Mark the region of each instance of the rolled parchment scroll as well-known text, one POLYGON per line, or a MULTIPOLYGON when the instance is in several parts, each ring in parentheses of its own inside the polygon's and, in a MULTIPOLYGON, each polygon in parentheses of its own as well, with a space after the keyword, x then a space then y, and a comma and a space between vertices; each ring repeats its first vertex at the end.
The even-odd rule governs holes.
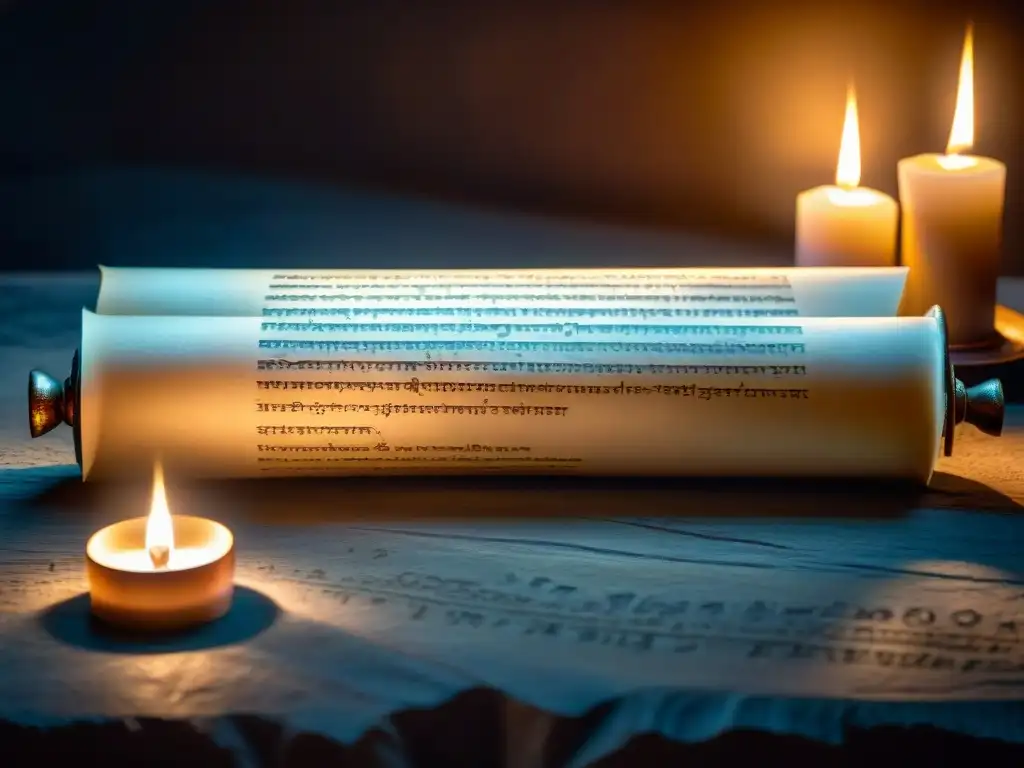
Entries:
POLYGON ((896 316, 907 277, 907 268, 751 268, 511 270, 401 270, 362 271, 114 268, 101 266, 102 278, 96 312, 110 315, 308 316, 380 319, 417 312, 438 318, 481 319, 506 316, 550 318, 554 316, 646 319, 659 316, 683 323, 696 318, 845 317, 896 316))
POLYGON ((483 321, 408 315, 382 320, 336 317, 135 317, 84 313, 79 366, 63 384, 36 370, 29 376, 30 424, 35 437, 64 421, 75 428, 84 479, 149 475, 158 456, 175 476, 232 477, 478 473, 904 478, 927 483, 940 450, 951 451, 955 424, 967 421, 994 435, 1002 430, 1002 386, 993 381, 968 392, 952 378, 941 310, 924 317, 716 319, 681 324, 673 318, 625 319, 508 317, 483 321))

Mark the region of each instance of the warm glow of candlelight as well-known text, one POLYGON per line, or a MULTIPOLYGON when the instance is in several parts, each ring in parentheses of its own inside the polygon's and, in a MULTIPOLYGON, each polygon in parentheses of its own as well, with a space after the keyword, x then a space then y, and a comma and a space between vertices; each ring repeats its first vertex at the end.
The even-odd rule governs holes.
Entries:
POLYGON ((861 155, 858 111, 854 85, 848 87, 846 103, 846 109, 836 174, 836 183, 839 187, 849 190, 857 187, 860 183, 861 171, 861 155))
POLYGON ((968 24, 961 60, 956 101, 952 125, 945 156, 939 159, 940 165, 947 170, 958 170, 973 166, 975 162, 972 158, 963 156, 962 153, 970 150, 974 143, 974 83, 973 26, 968 24))
POLYGON ((147 520, 145 536, 145 545, 154 566, 159 567, 166 566, 174 551, 174 533, 172 520, 167 501, 162 465, 158 461, 154 467, 154 475, 151 508, 147 520))

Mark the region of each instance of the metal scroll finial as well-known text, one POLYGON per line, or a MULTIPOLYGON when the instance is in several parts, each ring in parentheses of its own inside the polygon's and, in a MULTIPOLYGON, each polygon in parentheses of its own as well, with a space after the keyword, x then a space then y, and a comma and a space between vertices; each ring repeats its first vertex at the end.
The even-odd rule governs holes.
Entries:
POLYGON ((79 375, 78 352, 73 359, 71 373, 65 381, 61 382, 43 371, 35 369, 29 372, 28 383, 29 420, 30 434, 34 439, 49 432, 61 424, 76 427, 78 382, 79 375))
POLYGON ((954 405, 954 423, 970 423, 984 433, 993 436, 1000 436, 1003 428, 1005 409, 1004 391, 1001 382, 997 379, 991 379, 972 387, 966 387, 961 380, 955 380, 954 405))
POLYGON ((955 376, 948 345, 948 329, 944 311, 936 304, 925 314, 937 320, 943 348, 944 364, 943 382, 945 391, 945 415, 943 433, 943 454, 948 457, 953 455, 953 449, 956 425, 963 423, 971 424, 984 433, 993 436, 1001 436, 1005 414, 1005 401, 1002 383, 997 379, 991 379, 969 388, 955 376))
POLYGON ((64 391, 64 384, 43 371, 33 369, 29 374, 28 388, 30 427, 31 437, 36 438, 42 436, 63 423, 68 423, 65 412, 64 391))

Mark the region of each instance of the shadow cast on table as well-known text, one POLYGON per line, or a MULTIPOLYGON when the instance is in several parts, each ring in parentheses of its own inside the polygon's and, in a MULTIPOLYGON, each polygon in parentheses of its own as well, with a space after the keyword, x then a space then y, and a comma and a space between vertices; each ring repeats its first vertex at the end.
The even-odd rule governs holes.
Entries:
POLYGON ((92 651, 115 654, 157 654, 204 650, 233 645, 255 638, 273 626, 281 612, 279 606, 270 598, 255 590, 245 587, 236 586, 233 603, 229 612, 219 620, 191 629, 168 634, 152 635, 128 633, 109 626, 94 618, 90 611, 89 595, 82 594, 59 603, 40 613, 38 619, 40 627, 52 638, 64 644, 92 651))
MULTIPOLYGON (((1017 502, 982 483, 938 472, 927 490, 912 484, 857 481, 793 481, 738 479, 695 480, 624 478, 578 478, 521 476, 453 477, 394 477, 312 478, 204 481, 186 484, 168 482, 168 493, 173 509, 198 513, 205 509, 215 509, 256 522, 289 525, 320 522, 440 520, 491 520, 647 517, 725 519, 898 519, 917 509, 1012 512, 1022 509, 1017 502)), ((77 478, 65 477, 48 484, 21 502, 32 509, 52 514, 75 510, 134 510, 133 515, 145 513, 150 504, 148 483, 83 483, 77 478)))

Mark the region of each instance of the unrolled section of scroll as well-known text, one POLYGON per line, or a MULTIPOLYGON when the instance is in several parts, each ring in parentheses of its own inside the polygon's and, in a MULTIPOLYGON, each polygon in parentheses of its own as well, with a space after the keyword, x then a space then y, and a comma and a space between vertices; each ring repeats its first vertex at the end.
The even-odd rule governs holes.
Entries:
POLYGON ((679 323, 697 319, 896 316, 907 276, 907 268, 593 269, 557 270, 409 270, 355 271, 104 268, 96 312, 111 315, 175 315, 358 318, 372 321, 417 313, 437 318, 491 320, 504 317, 535 318, 670 318, 679 323))
MULTIPOLYGON (((501 322, 435 322, 407 317, 393 323, 332 318, 103 316, 83 313, 80 390, 73 420, 80 431, 82 474, 87 479, 127 475, 146 476, 157 453, 175 475, 222 477, 396 474, 495 473, 714 476, 853 476, 929 480, 939 451, 949 380, 942 318, 783 318, 767 320, 716 320, 681 325, 669 319, 634 324, 628 321, 512 319, 501 322)), ((998 434, 1000 411, 988 429, 998 434)), ((970 420, 961 407, 955 420, 970 420)))

